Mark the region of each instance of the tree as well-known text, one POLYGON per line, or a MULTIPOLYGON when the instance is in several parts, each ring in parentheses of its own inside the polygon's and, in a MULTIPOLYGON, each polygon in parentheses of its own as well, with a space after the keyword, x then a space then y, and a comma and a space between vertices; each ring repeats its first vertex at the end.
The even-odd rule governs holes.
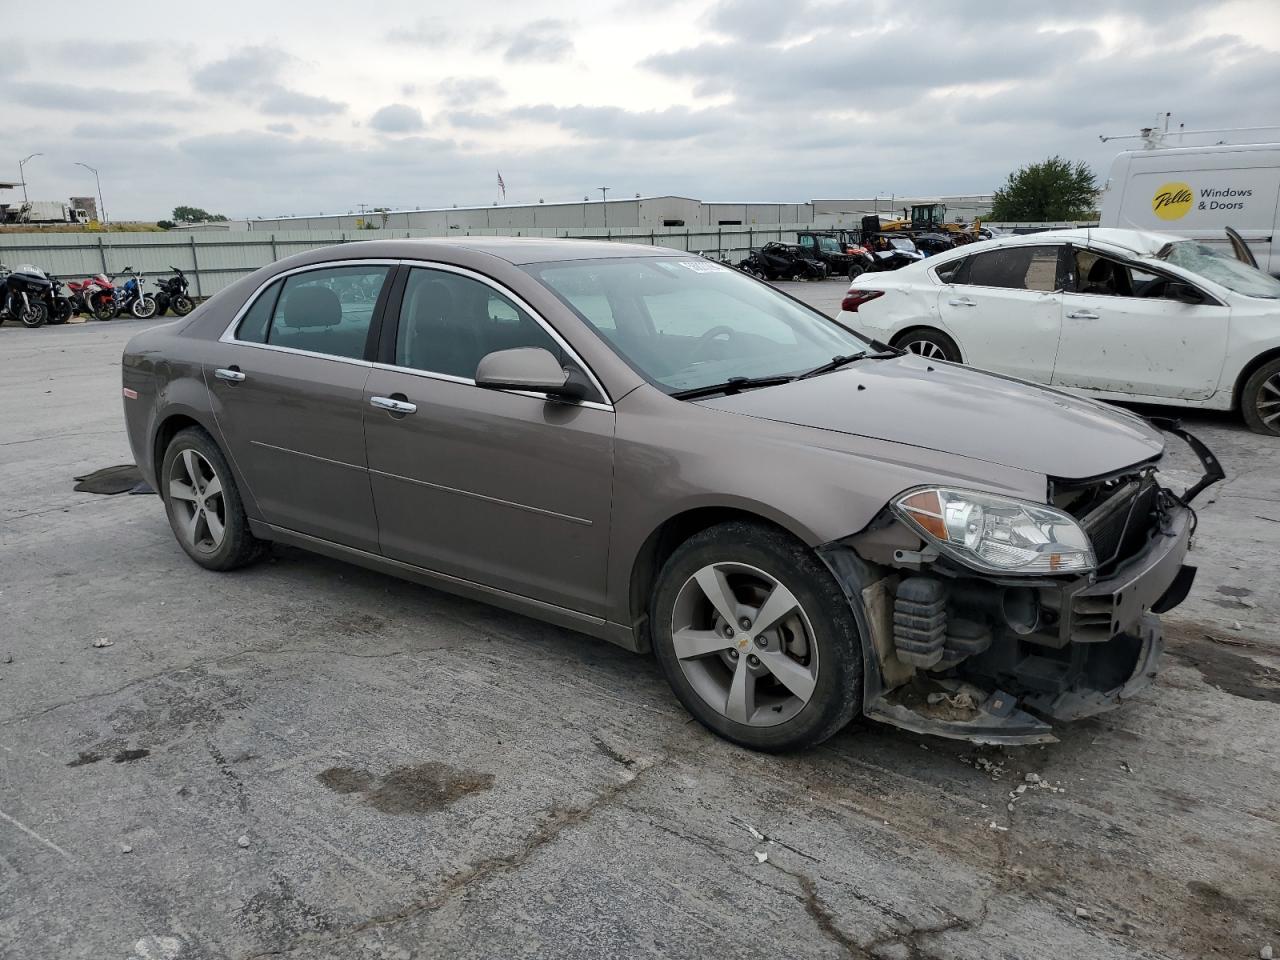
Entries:
POLYGON ((1063 221, 1089 219, 1093 216, 1098 188, 1096 177, 1083 161, 1072 163, 1056 155, 1039 163, 1030 164, 1009 175, 1004 185, 995 192, 990 219, 998 222, 1021 221, 1063 221))
POLYGON ((220 214, 211 214, 201 208, 183 205, 174 208, 172 215, 174 221, 181 223, 225 222, 227 217, 220 214))

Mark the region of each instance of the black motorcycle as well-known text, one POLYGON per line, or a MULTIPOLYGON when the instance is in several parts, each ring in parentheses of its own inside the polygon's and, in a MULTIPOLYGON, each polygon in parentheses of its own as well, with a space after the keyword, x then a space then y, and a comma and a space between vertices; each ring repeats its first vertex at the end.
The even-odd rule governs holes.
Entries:
POLYGON ((154 296, 157 306, 155 316, 164 316, 171 307, 176 316, 184 317, 194 309, 195 305, 189 294, 189 283, 182 270, 171 265, 170 269, 174 271, 175 276, 156 282, 157 290, 154 296))
POLYGON ((6 319, 16 319, 28 328, 36 328, 43 325, 49 318, 49 311, 45 301, 52 284, 44 271, 30 264, 19 265, 11 270, 0 264, 0 324, 6 319))
POLYGON ((47 313, 47 322, 51 325, 57 325, 66 323, 77 312, 71 298, 63 293, 64 282, 54 275, 49 274, 50 287, 45 294, 43 300, 47 313))

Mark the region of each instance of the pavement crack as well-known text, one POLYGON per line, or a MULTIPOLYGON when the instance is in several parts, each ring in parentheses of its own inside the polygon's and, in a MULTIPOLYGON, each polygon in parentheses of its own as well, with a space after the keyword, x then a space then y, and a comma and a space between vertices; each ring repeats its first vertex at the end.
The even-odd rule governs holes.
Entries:
POLYGON ((783 867, 770 860, 776 870, 791 877, 799 884, 802 895, 800 899, 808 915, 825 938, 842 948, 849 956, 861 960, 874 960, 872 953, 839 928, 834 913, 818 893, 816 882, 806 874, 783 867))
POLYGON ((647 772, 661 761, 637 762, 627 778, 608 787, 581 807, 565 808, 553 805, 548 811, 549 817, 512 852, 482 859, 452 874, 441 887, 428 896, 416 900, 396 911, 370 917, 342 929, 325 934, 305 934, 284 947, 246 955, 242 960, 261 960, 268 957, 286 956, 309 945, 330 944, 346 940, 368 930, 387 927, 439 909, 472 885, 497 875, 518 869, 531 859, 540 849, 555 841, 565 831, 587 821, 600 810, 618 801, 641 782, 647 772))

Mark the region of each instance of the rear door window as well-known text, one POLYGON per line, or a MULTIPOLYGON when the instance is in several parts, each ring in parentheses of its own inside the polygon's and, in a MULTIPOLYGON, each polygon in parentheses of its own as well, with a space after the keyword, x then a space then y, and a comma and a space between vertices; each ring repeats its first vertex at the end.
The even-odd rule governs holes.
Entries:
POLYGON ((1059 247, 1050 245, 1038 246, 1014 246, 973 255, 964 282, 972 285, 1048 292, 1060 289, 1058 274, 1059 247))
POLYGON ((242 318, 236 334, 237 339, 242 341, 261 344, 266 342, 268 328, 283 281, 275 281, 260 294, 242 318))
POLYGON ((391 267, 379 265, 355 265, 323 268, 286 277, 267 331, 266 344, 344 358, 361 359, 365 356, 368 334, 376 304, 391 267))

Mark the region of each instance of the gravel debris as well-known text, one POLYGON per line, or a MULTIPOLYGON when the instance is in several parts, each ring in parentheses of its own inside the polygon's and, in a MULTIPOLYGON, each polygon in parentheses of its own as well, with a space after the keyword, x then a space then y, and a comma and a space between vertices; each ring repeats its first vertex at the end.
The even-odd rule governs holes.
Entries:
POLYGON ((246 848, 250 846, 250 840, 247 835, 243 835, 238 838, 237 844, 242 848, 246 848))
POLYGON ((115 642, 105 637, 100 637, 92 640, 92 646, 95 648, 102 648, 114 645, 115 642))

